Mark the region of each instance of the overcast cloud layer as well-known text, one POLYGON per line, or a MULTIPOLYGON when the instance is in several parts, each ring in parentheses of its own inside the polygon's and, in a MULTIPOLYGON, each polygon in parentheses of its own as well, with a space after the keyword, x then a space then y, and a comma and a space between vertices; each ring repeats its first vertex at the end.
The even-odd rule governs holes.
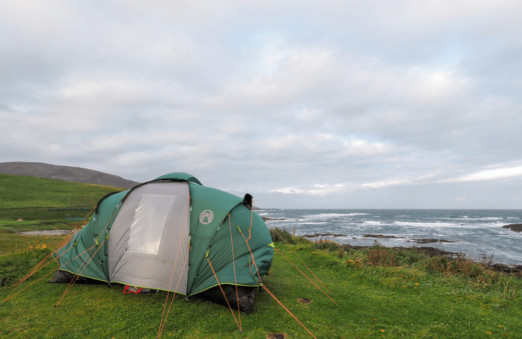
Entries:
POLYGON ((257 206, 289 208, 522 208, 522 5, 520 1, 267 1, 139 1, 0 1, 0 161, 36 161, 95 169, 142 182, 178 170, 193 174, 205 184, 237 194, 252 193, 257 206))

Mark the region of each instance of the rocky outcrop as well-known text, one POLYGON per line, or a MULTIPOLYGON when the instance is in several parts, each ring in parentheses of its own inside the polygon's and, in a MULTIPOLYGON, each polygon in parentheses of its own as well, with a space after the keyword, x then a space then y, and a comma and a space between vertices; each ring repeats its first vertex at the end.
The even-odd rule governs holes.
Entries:
POLYGON ((345 234, 340 234, 328 232, 326 233, 320 233, 306 234, 301 236, 307 238, 325 237, 337 237, 348 236, 345 234))
POLYGON ((418 244, 439 243, 454 243, 457 241, 452 241, 443 239, 427 238, 423 239, 415 239, 412 241, 418 244))
POLYGON ((368 238, 380 238, 378 239, 399 238, 393 235, 389 235, 373 234, 364 234, 363 237, 368 238))
POLYGON ((509 229, 516 232, 522 232, 522 224, 511 224, 503 226, 503 228, 509 229))

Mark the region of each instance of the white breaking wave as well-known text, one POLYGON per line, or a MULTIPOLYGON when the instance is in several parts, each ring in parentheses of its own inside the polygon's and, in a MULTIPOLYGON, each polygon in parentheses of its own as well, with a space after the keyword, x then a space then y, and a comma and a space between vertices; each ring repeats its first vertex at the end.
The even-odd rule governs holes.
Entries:
POLYGON ((440 219, 449 220, 454 220, 473 221, 486 221, 499 220, 503 220, 503 218, 501 217, 474 217, 462 216, 464 217, 450 218, 442 218, 440 219))
POLYGON ((312 214, 304 215, 303 217, 307 219, 315 219, 313 220, 322 219, 329 219, 345 217, 357 216, 370 215, 366 213, 345 213, 347 214, 339 213, 321 213, 319 214, 312 214))
POLYGON ((423 222, 398 221, 394 221, 392 225, 405 226, 424 227, 428 228, 429 227, 438 227, 436 228, 443 227, 462 227, 462 224, 458 223, 454 223, 436 222, 429 223, 423 222))
POLYGON ((378 226, 383 225, 383 223, 379 221, 377 221, 367 220, 362 223, 363 226, 367 226, 369 225, 374 226, 378 226))
POLYGON ((480 223, 472 224, 459 223, 439 222, 420 222, 398 221, 394 221, 392 225, 403 226, 415 227, 434 228, 465 228, 469 229, 478 228, 492 228, 501 227, 505 224, 500 222, 492 223, 478 224, 480 223))
POLYGON ((303 225, 322 225, 326 224, 326 222, 314 221, 301 221, 299 222, 295 222, 291 224, 296 226, 303 225))

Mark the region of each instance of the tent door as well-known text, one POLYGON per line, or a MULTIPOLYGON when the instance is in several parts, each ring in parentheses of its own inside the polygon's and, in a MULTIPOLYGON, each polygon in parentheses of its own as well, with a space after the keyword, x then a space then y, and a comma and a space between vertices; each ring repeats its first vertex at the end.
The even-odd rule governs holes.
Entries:
POLYGON ((164 290, 175 291, 186 295, 188 268, 190 216, 189 185, 185 182, 154 182, 139 187, 131 191, 124 202, 112 226, 108 243, 109 273, 110 281, 131 285, 164 290))

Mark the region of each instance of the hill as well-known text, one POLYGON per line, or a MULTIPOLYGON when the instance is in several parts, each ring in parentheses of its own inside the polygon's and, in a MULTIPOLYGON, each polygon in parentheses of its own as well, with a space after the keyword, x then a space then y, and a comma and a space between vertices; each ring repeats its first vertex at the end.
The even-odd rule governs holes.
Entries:
POLYGON ((33 177, 4 174, 0 174, 0 221, 2 214, 2 210, 7 209, 47 208, 51 207, 56 208, 67 208, 86 207, 90 208, 96 204, 100 198, 109 193, 122 190, 122 188, 81 183, 71 182, 55 179, 33 177))
POLYGON ((65 181, 84 183, 124 188, 131 188, 138 184, 138 182, 128 180, 118 176, 84 168, 55 165, 39 162, 5 162, 0 164, 0 173, 15 175, 57 179, 65 181))

